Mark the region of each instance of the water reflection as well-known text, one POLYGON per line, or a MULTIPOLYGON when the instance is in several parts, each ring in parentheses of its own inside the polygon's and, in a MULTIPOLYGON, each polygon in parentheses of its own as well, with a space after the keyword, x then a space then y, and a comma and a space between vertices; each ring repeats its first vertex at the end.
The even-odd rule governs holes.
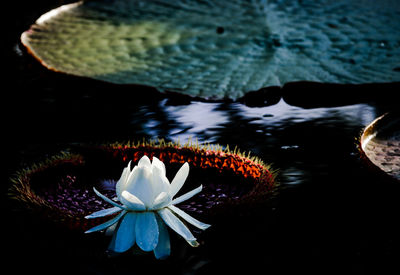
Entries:
MULTIPOLYGON (((168 128, 164 135, 165 138, 177 141, 185 142, 190 138, 196 138, 203 142, 221 142, 226 131, 231 132, 230 139, 237 137, 242 138, 250 135, 270 137, 273 133, 281 132, 296 125, 305 125, 319 127, 333 127, 338 123, 345 127, 342 131, 350 131, 366 125, 376 117, 376 112, 374 106, 366 104, 358 104, 340 107, 306 109, 289 105, 282 99, 277 104, 265 107, 248 107, 239 103, 218 103, 192 102, 188 105, 168 106, 166 99, 160 102, 157 110, 152 110, 147 106, 143 107, 134 115, 135 119, 131 124, 142 124, 143 134, 154 137, 161 137, 160 128, 168 128)), ((292 137, 290 144, 280 144, 281 149, 296 149, 300 146, 295 144, 296 135, 292 137)))
POLYGON ((263 107, 249 107, 240 103, 190 102, 189 104, 177 105, 168 105, 168 100, 164 99, 157 104, 140 107, 139 112, 135 112, 132 124, 141 124, 141 134, 151 138, 164 138, 175 141, 186 142, 190 139, 196 139, 200 142, 227 144, 231 146, 239 146, 242 150, 250 151, 279 168, 281 180, 284 184, 298 184, 310 180, 309 174, 322 173, 327 173, 327 168, 332 161, 326 155, 340 152, 349 155, 356 150, 355 140, 361 129, 377 116, 376 108, 372 105, 366 104, 356 104, 336 107, 307 109, 287 104, 282 98, 277 104, 263 107), (321 167, 317 171, 315 167, 321 167))
POLYGON ((175 141, 187 142, 190 139, 194 137, 200 142, 207 142, 212 143, 217 141, 218 132, 223 130, 224 124, 226 124, 228 120, 228 116, 221 110, 219 110, 221 103, 215 103, 193 102, 189 105, 181 106, 165 106, 166 99, 160 105, 168 114, 168 117, 174 119, 176 122, 176 127, 170 129, 168 137, 175 141))
POLYGON ((350 127, 353 126, 365 125, 375 118, 375 111, 373 107, 366 104, 358 104, 346 106, 327 108, 319 108, 305 109, 287 104, 283 98, 275 105, 264 107, 252 108, 242 105, 237 105, 237 108, 241 110, 244 116, 251 118, 251 117, 256 118, 252 123, 258 123, 270 125, 273 127, 285 127, 285 125, 291 124, 304 123, 308 121, 315 121, 318 123, 323 123, 325 119, 326 122, 345 121, 350 127), (318 120, 322 118, 324 120, 318 120))

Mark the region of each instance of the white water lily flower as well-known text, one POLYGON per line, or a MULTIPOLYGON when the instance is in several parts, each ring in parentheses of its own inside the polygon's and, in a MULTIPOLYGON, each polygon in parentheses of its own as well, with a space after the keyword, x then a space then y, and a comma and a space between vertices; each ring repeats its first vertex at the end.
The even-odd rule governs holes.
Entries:
POLYGON ((102 199, 114 206, 114 207, 98 211, 87 216, 85 218, 89 219, 107 216, 118 213, 115 217, 104 223, 88 230, 84 233, 89 233, 103 230, 111 227, 115 227, 109 249, 118 252, 124 252, 131 248, 135 243, 144 251, 154 251, 156 258, 164 258, 170 255, 170 245, 169 234, 166 225, 184 238, 190 245, 195 247, 199 245, 195 238, 180 218, 200 229, 204 230, 211 226, 197 220, 175 206, 175 205, 184 201, 199 193, 202 189, 201 185, 197 188, 183 195, 173 199, 183 185, 189 173, 189 166, 187 162, 179 169, 171 184, 166 177, 166 171, 164 163, 154 156, 152 163, 147 156, 143 156, 132 170, 130 168, 130 161, 127 167, 123 171, 121 177, 116 185, 116 194, 119 201, 122 205, 104 196, 94 188, 94 192, 102 199))

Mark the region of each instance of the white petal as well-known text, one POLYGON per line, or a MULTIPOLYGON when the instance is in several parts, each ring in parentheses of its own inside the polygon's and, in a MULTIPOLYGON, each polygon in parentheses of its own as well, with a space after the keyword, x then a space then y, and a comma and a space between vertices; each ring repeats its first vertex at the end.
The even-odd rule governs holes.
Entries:
POLYGON ((122 211, 123 210, 119 207, 111 207, 113 208, 104 209, 93 213, 84 217, 87 219, 90 219, 102 217, 106 216, 111 215, 120 211, 122 211))
POLYGON ((90 233, 103 230, 119 221, 120 218, 126 213, 127 213, 124 209, 122 212, 112 219, 104 223, 94 227, 86 231, 85 233, 90 233))
POLYGON ((165 208, 159 211, 158 212, 158 213, 167 225, 176 232, 184 238, 190 245, 195 247, 199 245, 195 238, 190 231, 169 209, 165 208))
POLYGON ((151 162, 149 158, 145 155, 139 160, 138 165, 138 167, 146 167, 150 169, 151 169, 151 162))
MULTIPOLYGON (((165 172, 164 172, 157 166, 153 166, 152 169, 152 181, 153 191, 156 196, 162 192, 169 192, 170 190, 170 184, 166 176, 165 177, 165 172)), ((153 162, 154 164, 154 159, 153 162)))
POLYGON ((161 170, 161 171, 164 176, 166 175, 166 171, 165 164, 157 158, 155 157, 153 157, 152 163, 152 167, 156 167, 161 170))
POLYGON ((129 182, 130 183, 131 183, 134 175, 136 174, 136 170, 138 169, 138 166, 135 166, 127 175, 125 179, 125 182, 120 184, 118 189, 116 189, 117 195, 121 196, 121 194, 127 187, 129 182))
POLYGON ((136 240, 139 247, 144 251, 150 251, 154 250, 158 243, 159 235, 159 231, 155 215, 153 212, 145 212, 137 214, 136 233, 136 240))
POLYGON ((156 198, 151 209, 154 210, 156 210, 164 207, 170 204, 172 200, 171 199, 171 198, 167 192, 161 192, 156 198))
POLYGON ((152 173, 150 169, 146 167, 137 167, 132 171, 132 175, 129 178, 122 192, 126 190, 138 197, 146 206, 150 206, 150 205, 154 200, 154 193, 152 183, 152 173))
POLYGON ((198 193, 201 192, 202 188, 202 185, 199 186, 199 187, 189 192, 188 192, 177 198, 172 201, 172 204, 178 204, 192 197, 198 193))
POLYGON ((120 199, 120 197, 128 178, 131 173, 130 164, 131 166, 131 160, 125 168, 124 168, 121 176, 116 185, 116 193, 118 197, 119 201, 120 199))
POLYGON ((112 200, 108 198, 102 194, 93 187, 93 189, 97 196, 98 196, 104 200, 112 205, 115 205, 113 206, 118 207, 122 209, 125 209, 125 207, 118 204, 112 200))
POLYGON ((117 228, 114 234, 110 244, 109 249, 121 253, 126 251, 132 247, 135 243, 135 238, 136 236, 135 229, 137 221, 137 214, 132 212, 128 212, 123 218, 117 228))
POLYGON ((170 190, 170 196, 173 197, 177 194, 183 185, 187 178, 189 171, 189 165, 186 161, 186 163, 182 165, 182 166, 177 173, 171 183, 170 190))
POLYGON ((154 250, 155 257, 158 259, 163 259, 167 258, 170 254, 171 250, 170 239, 169 235, 168 230, 163 221, 157 214, 156 216, 157 222, 159 230, 159 238, 158 243, 155 249, 154 250))
POLYGON ((180 209, 172 205, 171 204, 168 208, 174 212, 176 214, 182 218, 189 223, 195 226, 200 229, 204 230, 210 227, 212 225, 206 224, 204 223, 199 221, 188 214, 180 209))
POLYGON ((127 208, 128 209, 134 211, 143 211, 147 208, 146 207, 142 201, 139 198, 127 191, 123 191, 121 195, 121 201, 127 208))
POLYGON ((128 165, 124 168, 123 172, 119 181, 126 182, 127 179, 131 171, 131 161, 129 161, 128 165))

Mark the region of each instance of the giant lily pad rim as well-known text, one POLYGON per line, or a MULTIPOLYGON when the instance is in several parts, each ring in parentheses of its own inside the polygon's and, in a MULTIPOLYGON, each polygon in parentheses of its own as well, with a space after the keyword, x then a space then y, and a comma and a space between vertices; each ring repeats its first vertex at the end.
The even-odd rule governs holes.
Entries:
MULTIPOLYGON (((80 216, 69 211, 61 209, 49 202, 39 194, 37 194, 31 183, 32 177, 39 173, 45 173, 50 168, 54 168, 58 169, 67 165, 74 167, 80 167, 84 169, 88 160, 86 158, 84 153, 74 153, 70 151, 62 151, 60 154, 52 156, 41 162, 35 163, 31 166, 17 172, 11 180, 12 185, 9 190, 9 196, 15 201, 35 214, 47 215, 47 219, 53 220, 58 225, 66 226, 71 229, 82 231, 94 226, 93 221, 89 221, 84 218, 83 214, 80 216)), ((84 146, 87 150, 94 150, 109 151, 111 154, 137 148, 137 152, 147 152, 148 157, 153 155, 146 149, 157 149, 166 148, 166 150, 176 150, 176 152, 191 150, 201 158, 207 159, 213 156, 230 156, 235 159, 246 165, 256 165, 261 173, 266 173, 262 176, 255 176, 253 189, 239 201, 235 201, 226 200, 227 205, 231 205, 237 207, 241 205, 248 205, 254 202, 253 194, 263 198, 267 195, 269 198, 273 197, 279 185, 275 180, 276 171, 272 171, 268 170, 270 166, 266 165, 259 159, 255 157, 247 158, 244 153, 236 149, 228 152, 229 149, 224 149, 218 145, 210 145, 186 144, 181 146, 176 142, 165 142, 160 140, 158 141, 148 141, 132 142, 84 146), (212 152, 212 148, 217 149, 212 152)), ((244 168, 241 172, 237 172, 237 177, 242 177, 247 173, 244 168)), ((209 169, 206 167, 197 167, 191 165, 193 169, 209 169)), ((182 161, 191 160, 178 158, 176 164, 182 161)), ((223 212, 219 210, 219 215, 223 212)), ((227 167, 226 170, 232 169, 227 167)))

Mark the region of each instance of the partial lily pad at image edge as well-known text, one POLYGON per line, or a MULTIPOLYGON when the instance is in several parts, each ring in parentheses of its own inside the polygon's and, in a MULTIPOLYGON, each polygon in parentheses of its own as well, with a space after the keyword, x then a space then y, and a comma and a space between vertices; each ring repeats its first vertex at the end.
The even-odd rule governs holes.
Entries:
POLYGON ((272 86, 281 86, 288 82, 303 81, 350 84, 391 82, 400 81, 399 65, 400 61, 400 3, 391 0, 377 1, 346 1, 342 0, 302 1, 246 1, 242 0, 228 1, 156 1, 122 0, 109 1, 93 0, 64 5, 41 16, 31 28, 22 34, 21 40, 31 54, 50 70, 120 84, 136 84, 155 87, 161 91, 171 91, 204 98, 238 98, 249 92, 272 86))
POLYGON ((135 164, 143 155, 147 155, 150 159, 154 156, 164 162, 167 167, 167 178, 171 180, 174 175, 185 161, 189 163, 190 173, 185 185, 180 192, 184 193, 202 184, 203 189, 200 194, 178 205, 181 209, 197 218, 209 221, 231 214, 238 215, 267 202, 274 197, 278 186, 275 180, 275 176, 267 165, 255 157, 247 157, 237 152, 230 152, 219 147, 183 146, 172 143, 161 143, 148 142, 135 144, 120 144, 96 146, 81 146, 72 153, 62 153, 43 162, 21 171, 12 179, 11 196, 25 209, 29 209, 34 213, 65 227, 83 232, 105 221, 103 218, 89 220, 84 217, 96 211, 109 208, 108 204, 97 197, 92 187, 94 187, 109 198, 115 197, 115 184, 124 168, 130 160, 135 164))
POLYGON ((363 158, 367 160, 369 164, 396 181, 400 181, 400 113, 391 112, 377 118, 365 128, 361 136, 360 143, 360 148, 363 158))

